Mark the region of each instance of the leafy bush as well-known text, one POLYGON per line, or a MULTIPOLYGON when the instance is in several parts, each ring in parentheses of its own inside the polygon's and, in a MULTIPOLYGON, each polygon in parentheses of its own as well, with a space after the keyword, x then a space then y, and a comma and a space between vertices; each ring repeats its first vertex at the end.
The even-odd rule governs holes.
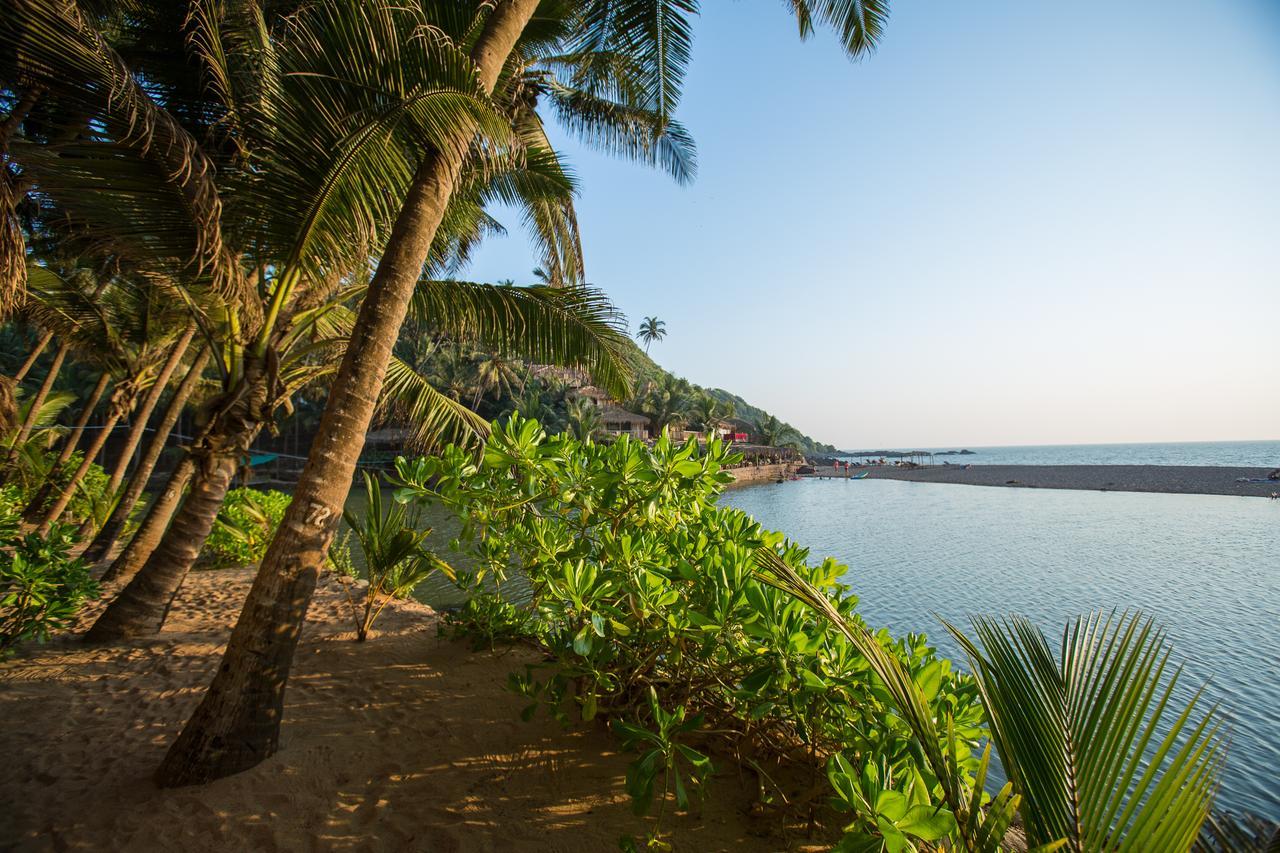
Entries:
POLYGON ((282 520, 284 514, 292 499, 290 495, 275 490, 261 491, 248 488, 237 488, 229 491, 207 540, 203 557, 219 566, 240 566, 256 564, 261 561, 282 520))
POLYGON ((51 631, 68 626, 84 601, 98 595, 98 586, 90 577, 88 566, 81 560, 72 558, 70 554, 74 542, 75 526, 54 524, 46 538, 33 534, 16 537, 16 515, 7 515, 0 525, 0 533, 7 535, 0 550, 0 657, 8 654, 17 643, 32 639, 43 641, 51 631))
MULTIPOLYGON (((818 774, 836 754, 859 773, 874 765, 877 788, 946 812, 933 771, 865 656, 815 609, 759 578, 756 554, 768 551, 817 591, 837 616, 865 631, 850 589, 837 581, 847 569, 831 559, 809 566, 808 551, 767 530, 741 511, 716 505, 716 496, 730 477, 721 470, 737 460, 716 440, 702 453, 694 441, 678 446, 664 436, 651 447, 625 438, 610 445, 585 444, 567 435, 548 437, 535 421, 516 418, 495 427, 480 459, 449 447, 439 459, 398 460, 399 500, 441 501, 464 522, 459 544, 473 552, 480 570, 460 575, 460 582, 476 590, 488 575, 500 583, 511 565, 523 566, 533 591, 534 629, 555 662, 511 679, 519 691, 559 716, 570 710, 587 720, 601 714, 618 721, 628 742, 641 746, 640 728, 660 739, 678 724, 682 743, 720 744, 765 762, 818 774)), ((916 683, 941 727, 934 750, 953 757, 956 771, 972 779, 980 764, 973 751, 985 732, 975 683, 952 669, 919 634, 897 639, 880 630, 872 641, 916 683)), ((661 794, 670 784, 681 806, 684 773, 695 785, 702 768, 663 747, 661 794)), ((878 826, 874 800, 869 813, 854 815, 857 826, 878 826)), ((634 790, 644 795, 649 767, 636 766, 634 790)), ((786 791, 765 791, 766 799, 786 803, 786 791)))
MULTIPOLYGON (((49 507, 72 478, 83 460, 83 452, 75 451, 66 462, 58 464, 56 453, 46 447, 28 444, 21 449, 10 472, 11 481, 6 488, 6 495, 1 500, 25 507, 43 491, 43 498, 33 515, 37 516, 49 507)), ((100 464, 92 463, 77 484, 72 499, 64 511, 61 521, 77 525, 87 520, 94 522, 94 528, 100 526, 111 512, 116 495, 108 490, 109 476, 100 464)))
POLYGON ((452 577, 452 569, 423 545, 432 529, 419 527, 417 513, 410 513, 404 505, 394 502, 384 513, 381 489, 376 478, 364 472, 367 500, 363 514, 344 512, 350 532, 330 558, 330 564, 353 579, 357 576, 354 563, 350 558, 349 538, 355 538, 365 558, 367 583, 363 603, 358 606, 351 594, 351 584, 347 585, 348 600, 356 627, 357 641, 364 641, 377 617, 392 599, 405 598, 434 571, 442 571, 452 577))
POLYGON ((470 636, 477 649, 487 647, 492 650, 498 643, 507 643, 536 638, 535 616, 528 608, 512 604, 495 592, 474 592, 459 610, 446 616, 447 622, 454 627, 454 636, 470 636))

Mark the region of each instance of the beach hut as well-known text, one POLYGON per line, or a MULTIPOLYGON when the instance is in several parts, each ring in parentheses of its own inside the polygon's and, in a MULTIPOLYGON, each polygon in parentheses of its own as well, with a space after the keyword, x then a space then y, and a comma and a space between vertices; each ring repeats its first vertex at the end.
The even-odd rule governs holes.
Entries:
POLYGON ((605 432, 615 436, 628 435, 634 438, 642 439, 647 437, 650 420, 647 416, 629 411, 613 403, 606 402, 599 404, 601 421, 605 432))

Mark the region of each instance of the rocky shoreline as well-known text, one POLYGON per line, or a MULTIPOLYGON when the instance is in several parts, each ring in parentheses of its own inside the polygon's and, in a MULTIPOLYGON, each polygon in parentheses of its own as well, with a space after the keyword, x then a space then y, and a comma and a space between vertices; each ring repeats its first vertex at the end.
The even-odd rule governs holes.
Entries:
MULTIPOLYGON (((1245 496, 1268 497, 1280 493, 1280 481, 1265 480, 1273 468, 1140 465, 976 465, 944 465, 912 468, 889 465, 850 468, 853 475, 866 470, 868 479, 890 479, 917 482, 1031 488, 1245 496), (1242 479, 1265 482, 1238 482, 1242 479)), ((831 477, 833 468, 827 465, 817 468, 817 474, 810 476, 831 477)))

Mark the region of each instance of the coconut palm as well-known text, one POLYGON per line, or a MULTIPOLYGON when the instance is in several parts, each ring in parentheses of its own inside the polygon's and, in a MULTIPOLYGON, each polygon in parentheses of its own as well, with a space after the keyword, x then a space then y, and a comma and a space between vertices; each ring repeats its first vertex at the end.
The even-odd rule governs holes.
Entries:
POLYGON ((578 397, 569 401, 567 405, 567 412, 570 430, 579 441, 587 441, 601 431, 603 427, 603 421, 598 406, 588 397, 578 397))
POLYGON ((644 343, 646 356, 648 354, 651 343, 664 339, 667 333, 665 327, 665 322, 655 317, 646 317, 640 324, 637 336, 644 343))
POLYGON ((696 397, 694 388, 688 381, 664 373, 659 379, 648 383, 631 405, 650 419, 650 434, 656 436, 667 428, 678 429, 686 424, 696 397))
POLYGON ((505 393, 509 393, 519 377, 518 367, 516 362, 499 353, 481 353, 473 361, 476 378, 476 389, 471 408, 475 410, 484 394, 492 393, 500 397, 505 393))
POLYGON ((735 406, 730 402, 723 402, 708 393, 702 393, 694 401, 689 414, 689 424, 708 436, 714 434, 724 420, 734 417, 735 413, 735 406))
MULTIPOLYGON (((451 87, 452 100, 438 99, 429 108, 437 124, 405 134, 419 145, 413 171, 366 175, 381 199, 394 199, 400 209, 359 312, 313 446, 325 449, 304 472, 284 521, 268 553, 214 683, 157 775, 162 784, 181 784, 212 778, 250 766, 275 751, 283 692, 300 626, 376 405, 369 389, 381 386, 400 325, 441 226, 446 222, 463 164, 475 149, 476 134, 498 135, 476 102, 491 94, 510 99, 523 70, 535 60, 570 66, 575 88, 549 79, 548 94, 558 108, 572 109, 570 127, 613 150, 659 163, 674 171, 687 167, 671 116, 688 56, 690 8, 683 2, 636 3, 589 2, 565 4, 563 19, 550 15, 534 19, 537 0, 502 0, 466 11, 453 4, 423 3, 421 10, 381 4, 321 3, 309 8, 320 14, 364 14, 371 19, 328 31, 323 52, 337 63, 324 74, 296 83, 393 95, 402 108, 369 110, 391 124, 423 118, 416 92, 394 91, 397 83, 415 79, 402 69, 420 67, 414 51, 457 49, 471 60, 472 77, 451 87), (433 24, 431 39, 381 32, 376 24, 421 14, 423 27, 413 23, 415 35, 433 24)), ((874 42, 882 15, 879 4, 823 4, 815 9, 799 1, 792 4, 804 36, 816 22, 836 26, 850 52, 863 51, 874 42)), ((217 235, 207 228, 197 258, 217 257, 217 235)), ((47 52, 55 68, 62 50, 47 52)), ((317 147, 331 137, 321 134, 317 147)))
POLYGON ((765 414, 755 424, 755 440, 760 444, 772 447, 783 447, 792 446, 799 439, 799 433, 792 427, 782 422, 773 415, 765 414))

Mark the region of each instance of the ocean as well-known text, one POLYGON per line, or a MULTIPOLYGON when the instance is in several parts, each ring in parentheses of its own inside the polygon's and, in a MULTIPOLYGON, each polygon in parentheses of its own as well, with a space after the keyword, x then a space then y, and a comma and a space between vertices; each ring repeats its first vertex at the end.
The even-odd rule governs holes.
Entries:
MULTIPOLYGON (((883 449, 933 452, 971 450, 973 454, 934 457, 937 463, 947 460, 955 464, 1052 465, 1175 465, 1253 467, 1280 467, 1280 440, 1099 444, 987 447, 968 447, 958 446, 927 448, 908 447, 883 449)), ((843 458, 861 458, 861 450, 872 451, 876 447, 843 452, 843 458)))

